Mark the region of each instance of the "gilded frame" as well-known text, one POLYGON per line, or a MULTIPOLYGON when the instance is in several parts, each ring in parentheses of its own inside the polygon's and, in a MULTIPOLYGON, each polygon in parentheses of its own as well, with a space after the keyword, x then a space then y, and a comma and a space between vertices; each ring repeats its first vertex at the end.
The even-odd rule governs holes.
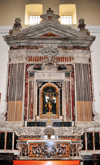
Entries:
POLYGON ((47 115, 43 114, 43 92, 46 87, 50 86, 54 88, 56 92, 56 114, 54 114, 51 116, 50 116, 51 119, 56 119, 60 117, 60 90, 59 89, 55 84, 51 83, 47 83, 45 84, 40 88, 39 101, 39 114, 40 118, 47 119, 48 117, 49 119, 49 115, 45 114, 47 115))

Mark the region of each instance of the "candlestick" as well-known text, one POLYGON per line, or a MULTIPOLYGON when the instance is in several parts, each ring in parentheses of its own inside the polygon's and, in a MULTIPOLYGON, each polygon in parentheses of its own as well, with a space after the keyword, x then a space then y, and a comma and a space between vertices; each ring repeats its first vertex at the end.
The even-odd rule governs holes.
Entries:
POLYGON ((49 110, 49 123, 50 121, 50 108, 49 110))
POLYGON ((62 115, 62 127, 64 127, 64 115, 62 115))
POLYGON ((35 117, 35 125, 36 127, 37 116, 36 114, 35 117))
POLYGON ((25 114, 24 116, 24 120, 23 127, 25 127, 25 114))

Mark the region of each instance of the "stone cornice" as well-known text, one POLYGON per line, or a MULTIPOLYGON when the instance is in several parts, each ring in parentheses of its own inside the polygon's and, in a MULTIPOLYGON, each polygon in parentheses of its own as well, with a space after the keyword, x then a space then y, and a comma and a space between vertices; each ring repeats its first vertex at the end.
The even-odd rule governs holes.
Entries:
POLYGON ((95 41, 95 36, 88 36, 79 32, 79 31, 73 29, 67 26, 61 25, 53 22, 47 21, 49 22, 44 23, 34 26, 28 28, 21 31, 20 32, 13 35, 8 35, 4 36, 4 39, 10 47, 14 46, 18 46, 25 45, 31 46, 47 44, 55 44, 56 41, 57 45, 68 46, 74 46, 89 47, 92 43, 94 39, 95 41), (58 36, 59 37, 41 37, 47 33, 52 33, 58 36))
POLYGON ((88 38, 84 39, 86 38, 69 37, 58 37, 60 38, 52 37, 39 37, 35 38, 23 37, 19 38, 21 37, 17 37, 13 36, 15 37, 7 37, 9 38, 4 37, 5 40, 10 47, 17 46, 23 46, 21 45, 28 46, 26 45, 33 46, 37 46, 39 44, 41 47, 44 44, 55 44, 55 43, 59 46, 76 47, 74 46, 85 47, 90 47, 93 41, 94 39, 95 41, 95 37, 88 38))

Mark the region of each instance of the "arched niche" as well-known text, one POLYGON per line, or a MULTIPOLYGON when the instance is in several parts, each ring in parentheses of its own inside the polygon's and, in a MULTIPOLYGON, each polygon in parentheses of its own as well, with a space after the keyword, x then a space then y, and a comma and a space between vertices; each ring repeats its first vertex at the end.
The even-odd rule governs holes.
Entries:
POLYGON ((40 118, 46 119, 50 116, 51 119, 55 119, 60 117, 60 92, 58 87, 53 83, 48 83, 44 84, 40 89, 39 100, 39 114, 40 118))

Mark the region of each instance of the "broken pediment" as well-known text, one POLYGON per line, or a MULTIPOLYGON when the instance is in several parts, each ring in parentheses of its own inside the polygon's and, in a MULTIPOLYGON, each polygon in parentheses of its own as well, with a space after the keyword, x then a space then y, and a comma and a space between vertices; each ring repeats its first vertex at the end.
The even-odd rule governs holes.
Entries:
POLYGON ((41 70, 41 64, 37 64, 30 66, 27 70, 28 72, 32 72, 36 70, 41 70))
POLYGON ((42 65, 40 64, 36 64, 31 66, 26 70, 30 73, 35 72, 37 70, 58 70, 58 65, 57 67, 56 61, 52 60, 52 58, 50 57, 46 60, 44 60, 42 65))
POLYGON ((42 70, 53 70, 53 71, 58 69, 57 66, 56 62, 54 61, 48 61, 48 60, 44 62, 42 66, 42 70))
POLYGON ((57 64, 57 61, 52 59, 52 57, 50 56, 48 56, 48 59, 42 61, 42 64, 37 64, 30 66, 27 70, 29 74, 35 72, 37 70, 41 70, 48 71, 46 70, 51 71, 49 70, 54 71, 61 71, 61 70, 65 72, 71 72, 72 70, 71 66, 67 64, 57 64))

